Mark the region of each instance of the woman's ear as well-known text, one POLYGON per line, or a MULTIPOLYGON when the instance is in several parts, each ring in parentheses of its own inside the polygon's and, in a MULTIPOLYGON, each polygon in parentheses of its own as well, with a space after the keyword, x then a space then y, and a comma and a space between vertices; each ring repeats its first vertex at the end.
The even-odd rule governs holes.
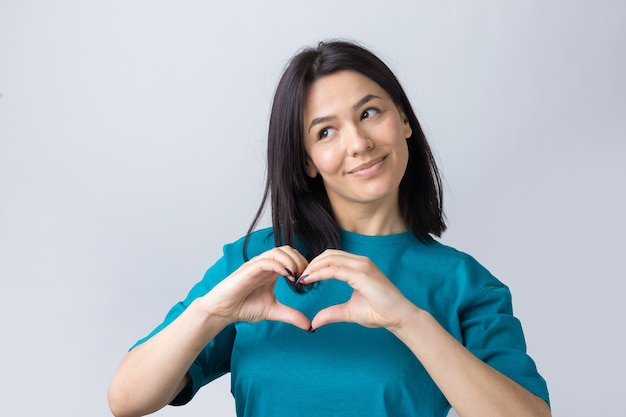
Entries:
POLYGON ((398 109, 400 114, 401 119, 403 124, 403 129, 404 137, 407 139, 411 137, 412 133, 412 129, 410 125, 409 121, 404 112, 400 109, 398 109))
POLYGON ((310 158, 309 156, 306 157, 305 166, 305 174, 311 178, 315 178, 319 173, 313 162, 310 158))

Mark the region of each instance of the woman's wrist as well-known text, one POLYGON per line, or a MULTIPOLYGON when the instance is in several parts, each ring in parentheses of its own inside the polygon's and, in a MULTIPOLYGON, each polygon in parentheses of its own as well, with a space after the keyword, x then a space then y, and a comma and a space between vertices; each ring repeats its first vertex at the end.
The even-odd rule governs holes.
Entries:
POLYGON ((205 297, 199 298, 193 301, 188 308, 189 313, 196 317, 194 321, 202 326, 204 330, 203 333, 216 335, 227 326, 233 323, 234 321, 222 315, 218 314, 215 304, 206 299, 205 297))
POLYGON ((420 341, 423 340, 428 331, 428 326, 431 325, 434 319, 429 312, 412 304, 402 313, 402 317, 398 324, 388 327, 388 330, 407 345, 413 350, 420 341))

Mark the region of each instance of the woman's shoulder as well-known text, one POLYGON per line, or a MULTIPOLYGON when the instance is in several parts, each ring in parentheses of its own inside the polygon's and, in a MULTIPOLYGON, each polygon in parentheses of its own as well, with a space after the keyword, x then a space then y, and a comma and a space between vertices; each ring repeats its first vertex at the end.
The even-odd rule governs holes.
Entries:
POLYGON ((481 263, 473 256, 468 253, 434 239, 426 245, 428 256, 438 269, 444 270, 448 272, 447 276, 455 276, 466 284, 493 287, 502 287, 505 285, 497 278, 481 263))
POLYGON ((457 248, 444 243, 438 240, 433 239, 423 244, 433 256, 452 263, 479 263, 473 256, 466 252, 457 248))
POLYGON ((229 258, 232 257, 240 258, 243 260, 244 256, 249 259, 274 247, 275 246, 273 230, 269 227, 253 231, 250 235, 245 235, 230 243, 225 244, 223 248, 224 255, 229 258))

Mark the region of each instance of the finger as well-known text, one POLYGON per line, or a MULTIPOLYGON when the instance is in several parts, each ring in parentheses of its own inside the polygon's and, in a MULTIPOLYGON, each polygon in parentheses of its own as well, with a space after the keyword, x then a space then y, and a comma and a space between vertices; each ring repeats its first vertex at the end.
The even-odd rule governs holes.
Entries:
MULTIPOLYGON (((279 250, 272 250, 253 258, 244 264, 240 271, 258 279, 262 275, 274 280, 279 276, 289 276, 290 268, 294 268, 295 264, 287 254, 279 250), (263 274, 263 273, 271 272, 271 274, 263 274)), ((293 280, 295 278, 289 278, 293 280)))
POLYGON ((361 272, 349 266, 339 264, 331 264, 317 268, 307 268, 300 282, 305 285, 320 281, 335 279, 348 283, 351 287, 355 288, 358 282, 363 280, 359 278, 365 275, 361 272))
POLYGON ((285 275, 287 274, 285 270, 285 263, 283 260, 279 260, 268 258, 257 258, 247 262, 241 272, 247 275, 260 285, 269 281, 275 281, 278 276, 285 275))
POLYGON ((318 267, 319 265, 323 265, 335 262, 342 260, 346 260, 352 258, 356 258, 357 256, 344 251, 339 250, 335 249, 328 249, 323 252, 310 261, 308 267, 318 267))
POLYGON ((368 258, 361 256, 351 254, 338 250, 327 250, 311 261, 303 272, 303 274, 310 274, 316 271, 333 266, 343 266, 350 269, 361 270, 365 268, 369 262, 371 263, 368 258))
POLYGON ((350 317, 349 310, 347 303, 335 305, 326 308, 319 311, 313 319, 311 324, 313 331, 325 325, 333 323, 344 322, 350 322, 352 321, 350 317))
POLYGON ((283 246, 281 247, 274 248, 260 255, 260 258, 270 259, 281 264, 279 274, 287 276, 292 282, 299 276, 300 272, 306 268, 307 262, 305 258, 295 249, 289 246, 283 246))
POLYGON ((278 321, 290 324, 307 331, 311 328, 311 322, 304 314, 299 311, 280 303, 276 303, 276 305, 269 311, 267 315, 267 319, 270 320, 278 321))
POLYGON ((294 260, 298 265, 298 271, 301 276, 302 272, 303 271, 304 271, 309 264, 309 260, 299 251, 295 248, 290 246, 285 246, 287 247, 282 247, 280 248, 285 248, 290 255, 294 258, 294 260))

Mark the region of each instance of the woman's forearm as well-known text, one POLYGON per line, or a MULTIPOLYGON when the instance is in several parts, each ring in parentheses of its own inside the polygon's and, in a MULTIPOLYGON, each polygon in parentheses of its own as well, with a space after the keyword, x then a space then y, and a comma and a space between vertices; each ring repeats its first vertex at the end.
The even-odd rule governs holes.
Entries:
POLYGON ((390 330, 411 349, 441 390, 460 417, 497 417, 514 416, 519 417, 530 416, 535 417, 552 415, 546 402, 482 361, 475 356, 446 331, 429 313, 415 307, 402 323, 390 330))
POLYGON ((181 315, 162 330, 127 354, 114 377, 109 388, 109 405, 115 416, 141 416, 156 411, 169 403, 184 388, 186 375, 191 365, 203 348, 228 325, 237 321, 254 322, 264 320, 276 320, 292 324, 304 330, 311 328, 309 319, 300 312, 277 302, 274 292, 275 281, 287 270, 302 271, 307 260, 292 247, 284 246, 279 248, 273 248, 251 259, 212 288, 209 292, 193 301, 181 315))
POLYGON ((167 405, 184 387, 188 381, 187 371, 203 347, 225 327, 226 323, 214 318, 197 302, 193 302, 176 320, 151 338, 128 353, 121 363, 110 385, 108 395, 109 405, 113 414, 117 417, 142 416, 153 412, 167 405))

